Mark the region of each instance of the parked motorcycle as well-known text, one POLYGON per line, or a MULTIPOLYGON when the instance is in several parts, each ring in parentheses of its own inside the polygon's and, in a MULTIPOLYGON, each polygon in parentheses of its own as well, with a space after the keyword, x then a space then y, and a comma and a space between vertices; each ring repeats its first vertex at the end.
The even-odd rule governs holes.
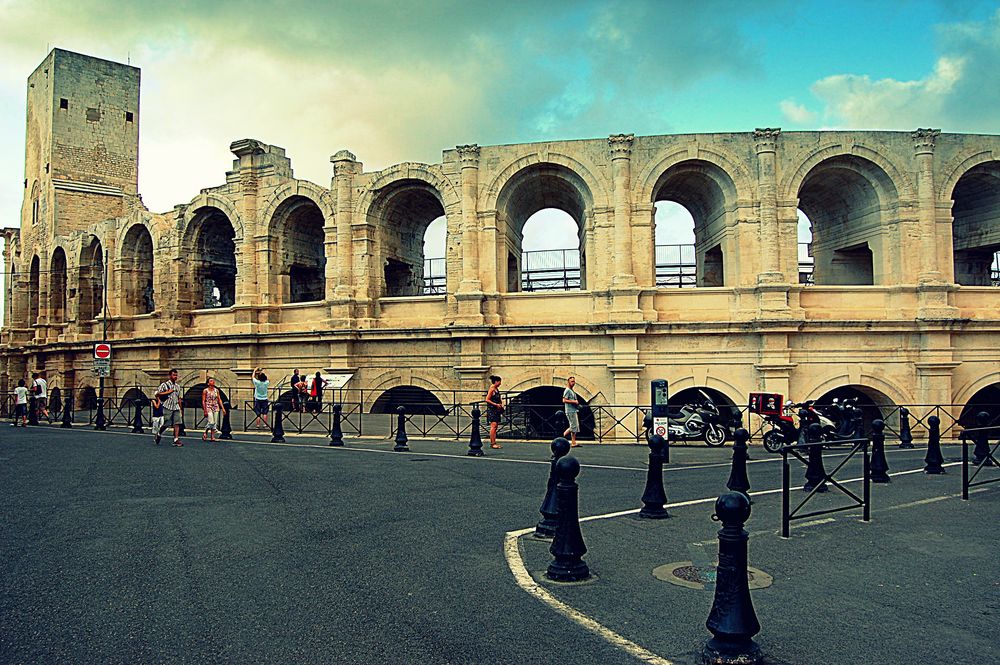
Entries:
POLYGON ((801 403, 788 402, 783 406, 783 415, 766 415, 763 420, 772 428, 763 434, 762 441, 766 450, 773 453, 778 453, 783 446, 795 444, 799 440, 801 429, 816 423, 820 425, 822 434, 821 441, 853 438, 853 415, 855 407, 850 400, 845 400, 841 403, 836 400, 829 406, 817 407, 814 399, 801 403), (802 413, 801 422, 796 423, 795 417, 802 413))
MULTIPOLYGON (((720 413, 718 408, 707 394, 699 390, 704 400, 700 405, 692 404, 683 405, 678 408, 676 416, 672 415, 668 416, 668 439, 672 441, 693 440, 704 440, 709 447, 718 447, 724 445, 728 435, 728 431, 720 422, 720 413)), ((652 414, 647 413, 643 421, 647 441, 652 427, 652 414)))

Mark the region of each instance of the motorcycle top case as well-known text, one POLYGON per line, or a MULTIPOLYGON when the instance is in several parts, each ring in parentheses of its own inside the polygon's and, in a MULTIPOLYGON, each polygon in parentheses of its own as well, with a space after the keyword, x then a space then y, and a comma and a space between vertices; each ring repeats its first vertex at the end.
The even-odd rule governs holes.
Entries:
POLYGON ((767 393, 753 392, 749 394, 749 402, 748 407, 750 412, 761 415, 769 415, 780 416, 783 412, 783 395, 775 393, 767 393))

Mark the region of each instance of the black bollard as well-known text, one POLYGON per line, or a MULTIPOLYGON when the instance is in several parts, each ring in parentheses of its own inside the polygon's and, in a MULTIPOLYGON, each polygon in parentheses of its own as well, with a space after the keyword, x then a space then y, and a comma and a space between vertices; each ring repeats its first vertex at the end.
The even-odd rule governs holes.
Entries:
POLYGON ((222 440, 233 440, 232 434, 231 417, 230 410, 231 412, 231 403, 228 401, 223 401, 224 413, 222 420, 219 438, 222 440))
POLYGON ((283 408, 280 402, 275 401, 272 408, 273 416, 272 436, 271 443, 285 443, 283 423, 283 408))
POLYGON ((900 442, 898 447, 902 449, 914 449, 913 440, 909 418, 909 411, 905 407, 901 407, 899 412, 900 418, 900 425, 899 434, 900 442))
POLYGON ((409 451, 407 444, 408 440, 405 429, 405 406, 400 405, 397 409, 398 418, 397 423, 397 429, 395 439, 395 445, 393 450, 397 452, 405 452, 409 451))
POLYGON ((726 487, 732 491, 739 492, 750 499, 748 492, 751 487, 748 477, 747 470, 749 431, 743 428, 739 428, 734 433, 734 440, 731 472, 726 487))
POLYGON ((714 600, 706 625, 713 636, 703 648, 703 663, 714 665, 755 665, 762 662, 761 650, 752 638, 759 632, 761 627, 754 610, 750 594, 748 575, 748 532, 743 528, 751 512, 750 502, 744 494, 737 492, 721 495, 716 503, 713 518, 722 522, 723 526, 718 532, 719 544, 719 563, 717 568, 714 600))
MULTIPOLYGON (((990 456, 989 439, 988 433, 982 432, 977 432, 974 436, 974 456, 972 462, 974 466, 979 466, 987 462, 990 456)), ((976 413, 976 427, 983 428, 989 426, 990 418, 989 412, 984 411, 976 413)))
POLYGON ((61 428, 65 428, 67 429, 72 428, 73 412, 73 398, 72 391, 67 391, 67 395, 64 401, 64 408, 62 418, 61 428))
POLYGON ((478 405, 474 405, 471 414, 472 418, 471 431, 468 451, 466 456, 472 456, 477 457, 484 456, 480 422, 481 412, 478 405))
POLYGON ((931 416, 928 420, 929 431, 928 446, 925 458, 925 464, 924 473, 934 475, 944 474, 945 470, 942 465, 944 460, 940 446, 940 419, 936 416, 931 416))
POLYGON ((29 394, 28 403, 28 425, 38 426, 39 424, 37 410, 37 399, 33 394, 29 394))
POLYGON ((547 489, 540 508, 542 518, 536 526, 534 536, 541 538, 550 539, 554 537, 558 522, 558 508, 555 490, 557 482, 557 474, 556 465, 558 461, 569 453, 571 445, 567 439, 560 437, 553 440, 550 445, 552 456, 550 462, 550 471, 547 483, 547 489))
POLYGON ((341 421, 342 413, 342 404, 336 403, 332 406, 333 412, 333 421, 330 433, 330 441, 329 446, 341 447, 344 445, 341 421))
POLYGON ((105 431, 107 428, 107 423, 104 408, 104 399, 101 397, 97 397, 97 413, 95 419, 95 430, 105 431))
MULTIPOLYGON (((819 493, 828 491, 825 481, 826 476, 823 462, 822 445, 809 446, 807 467, 805 475, 806 481, 802 489, 806 491, 814 490, 819 493)), ((817 423, 813 423, 806 428, 806 443, 820 442, 822 436, 822 426, 817 423)))
POLYGON ((883 420, 877 419, 872 422, 872 433, 871 437, 872 449, 872 453, 870 469, 870 480, 874 483, 890 483, 891 479, 888 474, 889 466, 886 457, 884 447, 885 438, 884 429, 885 426, 883 420))
POLYGON ((651 450, 648 459, 647 477, 644 492, 641 498, 643 505, 639 512, 639 517, 651 519, 663 519, 671 517, 663 506, 667 501, 663 480, 663 453, 667 443, 663 436, 655 434, 649 438, 648 446, 651 450))
POLYGON ((142 410, 143 404, 141 400, 135 399, 137 400, 133 400, 133 405, 135 410, 133 416, 133 421, 131 433, 142 434, 143 432, 143 423, 142 410))
POLYGON ((549 579, 562 582, 573 582, 590 578, 589 566, 581 559, 587 550, 581 533, 578 512, 578 486, 575 481, 580 471, 580 464, 574 457, 566 456, 556 462, 556 468, 558 481, 555 490, 558 509, 558 524, 550 551, 554 558, 547 568, 546 575, 549 579))

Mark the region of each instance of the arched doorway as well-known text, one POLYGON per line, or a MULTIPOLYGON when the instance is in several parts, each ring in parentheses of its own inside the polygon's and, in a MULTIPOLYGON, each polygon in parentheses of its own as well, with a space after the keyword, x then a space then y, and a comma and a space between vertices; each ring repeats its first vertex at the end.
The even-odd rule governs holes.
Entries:
MULTIPOLYGON (((504 438, 521 439, 550 439, 562 436, 568 425, 562 398, 565 387, 551 386, 539 386, 514 395, 508 401, 506 416, 510 423, 510 429, 503 431, 504 438)), ((583 440, 594 440, 595 422, 594 415, 587 402, 578 392, 580 403, 579 419, 581 431, 576 438, 583 440)))
POLYGON ((569 213, 557 208, 545 208, 531 215, 523 224, 521 235, 520 273, 521 277, 520 290, 525 292, 574 290, 582 288, 583 267, 581 263, 582 255, 580 248, 582 241, 577 223, 569 213))
POLYGON ((272 269, 277 270, 276 279, 277 299, 283 303, 315 302, 324 300, 326 292, 325 224, 325 219, 321 210, 311 199, 301 196, 292 196, 279 205, 271 221, 269 235, 272 269))
POLYGON ((717 287, 726 285, 727 260, 726 254, 727 234, 732 232, 727 221, 736 202, 735 186, 729 176, 716 165, 697 160, 690 160, 672 166, 661 175, 653 189, 655 207, 654 260, 656 265, 657 285, 679 287, 717 287), (689 219, 691 224, 690 231, 683 226, 689 219))
POLYGON ((991 161, 974 167, 961 176, 954 189, 952 196, 954 203, 952 207, 955 283, 968 286, 1000 286, 1000 161, 991 161))
POLYGON ((963 408, 959 420, 959 424, 964 427, 976 427, 978 423, 976 417, 979 412, 984 411, 990 416, 989 424, 1000 424, 1000 383, 994 383, 979 390, 969 399, 963 408))
POLYGON ((430 391, 420 387, 411 385, 395 386, 383 392, 374 402, 368 412, 374 414, 395 414, 398 406, 405 406, 407 415, 428 415, 443 416, 447 414, 447 410, 438 398, 430 391))
POLYGON ((391 184, 382 190, 369 211, 369 218, 377 229, 379 272, 382 278, 380 294, 386 297, 418 296, 424 294, 425 284, 424 274, 425 266, 424 240, 427 229, 433 221, 445 215, 441 194, 431 185, 421 180, 405 179, 391 184))
POLYGON ((798 272, 800 284, 809 285, 815 284, 814 277, 814 261, 812 253, 812 247, 813 235, 812 224, 808 217, 801 209, 796 209, 797 214, 798 258, 798 272))
POLYGON ((92 410, 97 408, 97 401, 98 395, 96 389, 91 386, 85 386, 80 389, 80 392, 78 402, 75 406, 76 409, 81 410, 92 410))
POLYGON ((66 310, 67 294, 66 290, 67 280, 67 264, 65 251, 61 247, 57 247, 53 253, 50 266, 49 297, 50 305, 50 322, 57 323, 66 322, 66 310))
MULTIPOLYGON (((200 409, 202 406, 202 394, 207 385, 204 381, 194 385, 187 389, 183 395, 181 404, 182 408, 189 408, 200 409)), ((217 382, 216 385, 223 401, 228 401, 228 396, 225 390, 217 382)))
POLYGON ((447 291, 447 261, 446 257, 447 243, 447 219, 444 215, 432 220, 423 234, 423 254, 424 258, 423 273, 423 295, 445 295, 447 291))
POLYGON ((105 260, 104 251, 100 241, 93 236, 81 251, 79 271, 78 306, 79 321, 91 321, 96 319, 104 309, 104 292, 105 260))
POLYGON ((218 208, 207 206, 198 210, 189 227, 189 240, 192 251, 193 273, 194 278, 191 284, 190 302, 194 308, 220 308, 229 307, 235 304, 237 271, 235 231, 230 219, 218 208))
POLYGON ((152 314, 155 308, 155 300, 157 289, 154 283, 153 270, 153 241, 150 233, 144 224, 134 224, 127 233, 122 244, 122 266, 121 285, 124 292, 124 303, 123 312, 128 315, 152 314))
POLYGON ((497 199, 497 208, 503 240, 499 250, 503 252, 501 264, 506 270, 506 278, 500 281, 509 293, 527 287, 536 290, 562 290, 587 289, 586 239, 592 224, 593 210, 592 194, 581 176, 564 166, 548 163, 542 163, 526 167, 514 175, 503 187, 497 199), (525 230, 528 220, 548 226, 543 232, 558 235, 558 242, 551 245, 562 249, 545 250, 536 256, 525 251, 525 230), (542 283, 546 288, 535 289, 534 282, 542 283), (525 281, 525 274, 541 277, 525 281), (578 278, 569 278, 574 271, 578 278), (572 227, 565 222, 572 219, 572 227))
POLYGON ((896 189, 888 175, 873 162, 853 155, 841 155, 824 160, 812 168, 803 180, 798 190, 799 208, 810 221, 812 232, 811 246, 814 263, 813 280, 816 285, 870 285, 882 283, 885 271, 883 237, 888 231, 886 223, 890 221, 898 204, 896 189))

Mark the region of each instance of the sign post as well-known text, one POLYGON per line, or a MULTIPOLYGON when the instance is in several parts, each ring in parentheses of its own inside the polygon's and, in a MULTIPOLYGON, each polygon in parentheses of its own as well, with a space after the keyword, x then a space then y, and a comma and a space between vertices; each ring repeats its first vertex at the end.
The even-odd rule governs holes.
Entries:
POLYGON ((668 382, 663 379, 651 380, 651 412, 653 419, 652 435, 657 435, 662 437, 668 443, 664 448, 664 461, 669 463, 669 426, 668 403, 669 394, 668 389, 668 382))

